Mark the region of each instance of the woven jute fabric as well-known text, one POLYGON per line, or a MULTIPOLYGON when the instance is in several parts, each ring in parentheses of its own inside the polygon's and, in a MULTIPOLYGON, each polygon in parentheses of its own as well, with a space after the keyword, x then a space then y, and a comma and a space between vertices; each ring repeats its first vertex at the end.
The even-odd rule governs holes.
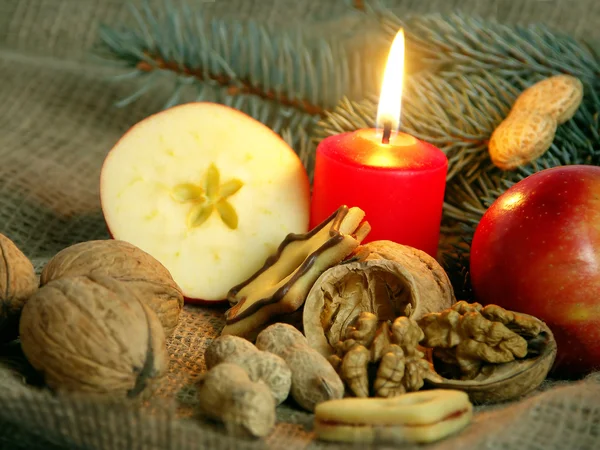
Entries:
MULTIPOLYGON (((99 24, 130 20, 125 3, 118 0, 0 0, 0 232, 14 241, 33 262, 38 272, 50 257, 69 245, 86 240, 108 238, 99 203, 99 172, 106 153, 131 125, 161 108, 169 93, 168 87, 157 86, 155 90, 125 108, 115 108, 114 103, 132 91, 135 80, 114 84, 107 79, 114 72, 89 57, 89 51, 97 41, 99 24)), ((170 370, 153 397, 141 404, 76 395, 60 396, 48 391, 28 368, 17 341, 0 349, 0 448, 15 449, 225 449, 291 449, 349 448, 315 441, 312 429, 313 415, 302 411, 289 401, 279 408, 277 427, 268 438, 256 441, 228 436, 221 425, 204 420, 196 410, 195 382, 204 371, 203 350, 222 329, 224 307, 213 308, 185 305, 178 328, 169 340, 170 370)), ((460 434, 427 448, 442 450, 457 448, 490 449, 600 449, 600 374, 592 374, 583 380, 548 382, 526 398, 507 404, 479 408, 472 424, 460 434)), ((398 14, 462 11, 498 19, 507 23, 543 22, 576 36, 600 41, 600 3, 596 0, 395 0, 398 14)), ((270 21, 285 26, 292 23, 323 32, 342 23, 350 35, 358 25, 354 13, 341 14, 340 2, 331 0, 263 0, 229 1, 190 0, 194 7, 204 8, 207 14, 270 21)))

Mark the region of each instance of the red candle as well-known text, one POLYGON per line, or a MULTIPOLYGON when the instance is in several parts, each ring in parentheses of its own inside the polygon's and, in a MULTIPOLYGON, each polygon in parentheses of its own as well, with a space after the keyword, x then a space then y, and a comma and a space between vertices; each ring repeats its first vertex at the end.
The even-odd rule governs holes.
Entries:
POLYGON ((359 130, 329 137, 323 140, 317 147, 311 206, 311 229, 319 224, 342 205, 357 206, 364 210, 372 229, 365 242, 376 240, 389 240, 420 249, 435 257, 437 253, 448 163, 447 157, 441 150, 406 133, 398 132, 400 117, 404 51, 404 37, 401 29, 392 45, 384 77, 377 119, 378 128, 359 130))
POLYGON ((435 147, 404 133, 395 133, 390 138, 389 144, 382 144, 382 132, 375 129, 366 129, 325 138, 317 148, 311 208, 311 228, 323 221, 341 205, 357 206, 364 210, 372 229, 365 242, 376 240, 390 240, 420 249, 435 257, 437 252, 448 162, 444 153, 435 147))

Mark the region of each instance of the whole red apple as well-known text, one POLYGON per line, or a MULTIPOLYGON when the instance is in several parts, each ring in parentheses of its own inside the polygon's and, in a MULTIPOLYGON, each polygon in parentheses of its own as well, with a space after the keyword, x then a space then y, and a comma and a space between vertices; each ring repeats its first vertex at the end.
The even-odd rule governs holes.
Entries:
POLYGON ((496 304, 508 309, 533 315, 545 321, 557 338, 558 353, 554 368, 554 374, 578 376, 600 368, 600 167, 581 165, 569 165, 540 171, 516 183, 495 201, 486 212, 478 225, 471 245, 470 264, 471 280, 476 299, 483 304, 496 304))

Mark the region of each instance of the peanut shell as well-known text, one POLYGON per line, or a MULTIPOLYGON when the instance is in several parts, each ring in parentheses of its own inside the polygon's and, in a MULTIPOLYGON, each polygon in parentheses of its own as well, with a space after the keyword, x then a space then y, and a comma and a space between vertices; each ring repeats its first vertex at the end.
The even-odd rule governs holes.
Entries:
POLYGON ((549 115, 556 120, 559 125, 565 122, 571 118, 580 105, 583 98, 583 85, 580 80, 572 76, 563 74, 547 78, 529 87, 522 92, 513 106, 512 110, 520 112, 529 112, 538 111, 541 113, 549 115))
POLYGON ((504 170, 510 170, 533 161, 544 154, 552 144, 557 127, 557 122, 552 116, 545 114, 534 114, 512 113, 493 132, 489 145, 489 153, 493 163, 498 167, 504 170))
POLYGON ((583 85, 581 81, 569 75, 562 74, 547 78, 530 86, 521 93, 514 103, 509 114, 493 132, 489 144, 489 152, 492 162, 502 170, 511 170, 531 162, 543 155, 551 146, 558 126, 572 118, 583 99, 583 85))

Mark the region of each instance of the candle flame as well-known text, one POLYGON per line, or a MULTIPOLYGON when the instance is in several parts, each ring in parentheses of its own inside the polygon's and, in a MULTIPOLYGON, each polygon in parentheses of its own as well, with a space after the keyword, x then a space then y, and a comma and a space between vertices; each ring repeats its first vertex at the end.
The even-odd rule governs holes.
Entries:
POLYGON ((397 132, 400 124, 401 108, 402 92, 404 73, 404 52, 405 42, 403 29, 400 29, 393 41, 389 54, 384 74, 377 115, 376 124, 378 129, 387 129, 392 132, 397 132))

